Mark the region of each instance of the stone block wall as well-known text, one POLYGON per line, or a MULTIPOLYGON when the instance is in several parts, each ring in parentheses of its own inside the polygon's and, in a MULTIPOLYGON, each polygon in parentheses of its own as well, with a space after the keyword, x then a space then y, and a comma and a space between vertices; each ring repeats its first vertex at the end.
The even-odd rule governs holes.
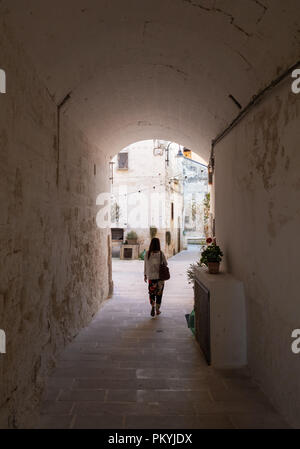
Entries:
POLYGON ((46 376, 53 368, 57 356, 64 346, 92 317, 111 289, 111 272, 108 256, 110 249, 110 232, 98 229, 95 222, 97 212, 96 197, 102 191, 106 190, 106 168, 109 163, 65 115, 61 113, 61 138, 58 158, 57 117, 57 108, 49 93, 40 80, 30 61, 1 20, 0 26, 1 52, 1 63, 7 77, 7 93, 0 97, 0 328, 6 332, 7 342, 6 355, 0 355, 0 428, 31 427, 46 376), (59 159, 59 177, 57 181, 59 159))

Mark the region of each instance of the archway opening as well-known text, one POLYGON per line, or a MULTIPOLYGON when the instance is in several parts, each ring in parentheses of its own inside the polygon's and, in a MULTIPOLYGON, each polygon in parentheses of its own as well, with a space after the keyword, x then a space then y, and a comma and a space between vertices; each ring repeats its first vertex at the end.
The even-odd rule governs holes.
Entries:
POLYGON ((202 158, 188 148, 178 143, 157 139, 150 139, 136 142, 124 148, 110 160, 112 256, 126 260, 143 259, 152 238, 157 236, 160 240, 162 249, 167 257, 171 257, 192 245, 198 247, 203 244, 209 231, 209 217, 207 207, 207 200, 209 196, 208 173, 207 167, 202 158))

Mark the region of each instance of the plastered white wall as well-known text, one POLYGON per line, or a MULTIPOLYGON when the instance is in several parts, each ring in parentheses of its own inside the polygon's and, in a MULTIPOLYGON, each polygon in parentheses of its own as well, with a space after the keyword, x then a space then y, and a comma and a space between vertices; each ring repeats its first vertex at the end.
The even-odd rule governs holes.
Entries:
POLYGON ((247 302, 248 332, 248 358, 251 371, 273 402, 283 413, 293 426, 300 427, 300 357, 291 352, 291 332, 300 325, 299 281, 300 209, 300 154, 299 150, 300 134, 299 122, 300 116, 300 97, 291 92, 289 78, 266 98, 216 146, 215 199, 216 229, 217 239, 225 254, 225 267, 245 283, 247 302))

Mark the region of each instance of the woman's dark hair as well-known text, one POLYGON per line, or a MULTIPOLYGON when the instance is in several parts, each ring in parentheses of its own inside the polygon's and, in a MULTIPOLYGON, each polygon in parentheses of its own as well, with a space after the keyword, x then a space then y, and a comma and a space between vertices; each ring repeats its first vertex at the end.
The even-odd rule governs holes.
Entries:
POLYGON ((160 251, 160 241, 159 239, 155 237, 156 238, 152 238, 149 248, 148 255, 148 259, 149 259, 152 252, 156 251, 160 251))

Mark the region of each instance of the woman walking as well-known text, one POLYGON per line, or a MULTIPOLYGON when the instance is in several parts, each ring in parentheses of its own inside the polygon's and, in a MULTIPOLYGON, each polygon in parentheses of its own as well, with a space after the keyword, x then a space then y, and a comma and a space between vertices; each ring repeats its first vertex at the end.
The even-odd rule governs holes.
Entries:
POLYGON ((146 283, 148 279, 148 288, 149 296, 151 307, 151 314, 152 318, 155 314, 159 315, 162 298, 164 287, 164 281, 159 279, 159 273, 160 265, 164 263, 167 267, 167 262, 166 258, 164 254, 160 249, 160 240, 157 238, 153 238, 150 244, 149 249, 146 253, 144 259, 144 279, 146 283))

